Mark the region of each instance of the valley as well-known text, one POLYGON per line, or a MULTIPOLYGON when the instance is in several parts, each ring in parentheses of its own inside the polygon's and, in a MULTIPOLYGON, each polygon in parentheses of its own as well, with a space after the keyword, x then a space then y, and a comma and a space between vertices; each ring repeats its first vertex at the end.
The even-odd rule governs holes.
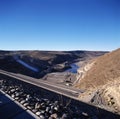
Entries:
MULTIPOLYGON (((0 74, 8 76, 14 79, 19 80, 23 82, 27 83, 36 87, 39 87, 47 91, 54 92, 55 94, 64 96, 74 100, 86 102, 84 103, 88 104, 93 105, 106 110, 114 113, 119 114, 120 109, 119 104, 119 94, 116 90, 120 91, 119 90, 119 55, 119 48, 118 50, 108 53, 109 52, 91 51, 0 51, 0 74)), ((88 119, 90 115, 88 113, 88 117, 83 117, 88 119)), ((55 95, 52 92, 51 96, 55 95)), ((70 114, 65 115, 69 117, 70 114)), ((47 94, 48 93, 43 91, 43 92, 47 94)), ((7 89, 3 89, 1 90, 5 90, 7 89)), ((30 93, 29 90, 28 93, 30 93)), ((65 99, 67 102, 66 98, 65 99)), ((87 105, 86 108, 87 110, 87 105)), ((61 114, 62 116, 62 111, 61 114)), ((84 116, 86 115, 81 115, 84 116)))

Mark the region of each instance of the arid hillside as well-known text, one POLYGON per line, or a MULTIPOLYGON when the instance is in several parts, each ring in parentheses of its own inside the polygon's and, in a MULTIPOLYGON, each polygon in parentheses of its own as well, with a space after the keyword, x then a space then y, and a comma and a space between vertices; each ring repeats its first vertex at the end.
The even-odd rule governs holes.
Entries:
POLYGON ((98 88, 96 87, 104 85, 110 81, 115 81, 113 80, 119 77, 120 77, 120 49, 119 49, 117 50, 116 50, 112 52, 106 54, 100 57, 95 60, 93 65, 92 66, 86 73, 83 79, 80 79, 80 83, 78 84, 77 85, 78 88, 86 89, 93 88, 98 88))
POLYGON ((115 113, 116 113, 120 114, 120 77, 115 79, 113 80, 115 81, 109 82, 109 83, 105 85, 100 87, 99 89, 94 92, 94 96, 91 98, 90 103, 94 104, 94 105, 107 109, 105 110, 109 110, 115 113))
POLYGON ((0 69, 8 71, 22 74, 38 78, 40 78, 44 76, 49 73, 56 72, 62 72, 69 68, 70 68, 70 64, 74 62, 81 61, 85 61, 83 60, 89 59, 102 55, 107 52, 103 52, 87 51, 0 51, 0 69))
MULTIPOLYGON (((84 89, 85 92, 79 96, 79 99, 90 103, 92 104, 100 107, 113 112, 116 113, 120 114, 120 49, 118 49, 110 53, 108 53, 95 59, 92 63, 91 68, 90 66, 89 70, 84 73, 84 77, 79 79, 79 83, 77 84, 75 84, 77 88, 84 89)), ((84 72, 88 65, 87 63, 87 66, 84 66, 84 72)))

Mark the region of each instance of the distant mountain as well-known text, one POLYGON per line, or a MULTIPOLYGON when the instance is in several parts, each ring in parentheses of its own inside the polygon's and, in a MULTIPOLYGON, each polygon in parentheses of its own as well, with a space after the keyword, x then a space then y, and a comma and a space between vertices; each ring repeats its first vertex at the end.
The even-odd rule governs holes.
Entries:
POLYGON ((107 52, 91 51, 0 51, 0 69, 17 73, 19 73, 27 75, 38 78, 42 77, 48 73, 53 72, 61 72, 65 70, 70 67, 70 64, 77 61, 81 61, 84 60, 89 59, 100 56, 106 53, 107 52))

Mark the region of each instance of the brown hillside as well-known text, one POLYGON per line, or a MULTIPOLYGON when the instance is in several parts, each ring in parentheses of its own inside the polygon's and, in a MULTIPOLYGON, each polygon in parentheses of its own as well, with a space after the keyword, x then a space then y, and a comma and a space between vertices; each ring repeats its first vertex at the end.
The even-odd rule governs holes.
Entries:
POLYGON ((92 59, 92 58, 100 56, 106 53, 107 52, 99 51, 40 51, 34 50, 36 51, 0 51, 0 69, 16 73, 18 73, 30 76, 37 78, 41 78, 45 76, 46 74, 54 72, 63 72, 67 69, 71 67, 70 65, 75 62, 89 60, 87 59, 92 59), (24 65, 23 64, 23 63, 28 65, 29 66, 30 66, 37 70, 32 70, 24 65), (22 64, 20 63, 22 60, 22 64))
POLYGON ((82 79, 80 79, 80 83, 76 85, 78 86, 77 87, 84 89, 93 88, 93 87, 95 88, 99 86, 101 86, 108 83, 110 81, 114 81, 114 79, 120 77, 120 48, 110 53, 108 53, 96 59, 95 63, 94 64, 88 72, 87 70, 85 77, 82 79))

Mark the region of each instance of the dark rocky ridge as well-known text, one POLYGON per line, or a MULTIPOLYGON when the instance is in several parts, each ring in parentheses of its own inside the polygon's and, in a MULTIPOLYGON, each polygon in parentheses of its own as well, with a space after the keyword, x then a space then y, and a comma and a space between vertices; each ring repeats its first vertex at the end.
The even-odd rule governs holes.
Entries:
POLYGON ((81 61, 93 58, 99 56, 100 56, 106 53, 107 52, 95 51, 0 51, 0 69, 1 69, 12 72, 17 73, 18 73, 34 77, 39 78, 43 77, 44 76, 48 73, 55 72, 61 72, 67 69, 68 68, 70 68, 70 64, 77 61, 81 61), (17 59, 22 61, 24 62, 32 67, 36 68, 39 71, 34 71, 26 67, 20 63, 16 60, 16 56, 17 58, 17 59))

